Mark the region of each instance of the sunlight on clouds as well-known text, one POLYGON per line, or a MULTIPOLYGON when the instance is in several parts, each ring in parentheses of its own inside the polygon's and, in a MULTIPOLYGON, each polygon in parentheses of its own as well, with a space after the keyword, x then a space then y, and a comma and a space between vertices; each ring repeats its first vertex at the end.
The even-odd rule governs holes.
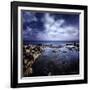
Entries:
POLYGON ((44 25, 46 33, 45 31, 45 35, 43 35, 46 40, 46 37, 48 37, 47 40, 65 40, 69 39, 70 40, 74 39, 78 39, 78 33, 79 33, 77 28, 74 26, 69 26, 67 25, 63 27, 60 26, 65 24, 63 23, 68 23, 63 19, 61 19, 55 20, 53 16, 49 16, 51 15, 49 13, 45 14, 44 20, 45 19, 44 25))
POLYGON ((49 13, 46 13, 44 16, 44 26, 46 31, 51 31, 49 30, 54 31, 56 31, 58 27, 59 28, 64 22, 64 20, 62 19, 55 21, 54 17, 52 15, 51 17, 49 13))
POLYGON ((75 20, 74 16, 72 20, 70 16, 71 15, 64 14, 60 14, 60 17, 58 13, 58 16, 57 15, 52 13, 53 14, 49 13, 39 13, 27 11, 26 11, 22 13, 23 17, 22 19, 23 19, 24 30, 23 31, 23 38, 26 40, 45 40, 43 41, 48 40, 58 40, 63 41, 72 40, 70 41, 75 40, 79 40, 79 34, 78 25, 78 21, 77 21, 73 24, 72 24, 77 18, 75 20), (57 16, 57 19, 54 18, 56 18, 57 16))

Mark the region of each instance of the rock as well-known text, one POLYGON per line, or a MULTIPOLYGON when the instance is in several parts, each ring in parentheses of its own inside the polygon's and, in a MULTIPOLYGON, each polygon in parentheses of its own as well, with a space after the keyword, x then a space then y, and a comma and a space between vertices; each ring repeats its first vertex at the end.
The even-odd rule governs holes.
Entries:
POLYGON ((33 72, 32 68, 28 67, 30 68, 26 68, 28 69, 24 72, 24 76, 28 76, 32 74, 33 72))
POLYGON ((41 54, 42 50, 41 46, 33 45, 29 45, 31 44, 27 45, 24 45, 23 48, 23 63, 24 61, 23 66, 24 64, 23 69, 24 73, 23 71, 25 77, 26 76, 30 75, 28 76, 32 75, 32 66, 33 64, 36 60, 41 54))
POLYGON ((50 73, 49 71, 48 76, 51 76, 51 72, 50 73))

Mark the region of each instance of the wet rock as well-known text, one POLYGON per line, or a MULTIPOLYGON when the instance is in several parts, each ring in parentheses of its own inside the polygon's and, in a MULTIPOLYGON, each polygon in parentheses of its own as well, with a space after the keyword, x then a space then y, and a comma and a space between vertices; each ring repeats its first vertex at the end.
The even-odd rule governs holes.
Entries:
POLYGON ((42 50, 41 46, 32 45, 28 44, 30 45, 24 45, 23 48, 23 72, 24 76, 28 76, 32 75, 33 72, 31 71, 33 71, 32 66, 33 64, 36 60, 41 54, 42 50))
POLYGON ((24 76, 30 76, 33 72, 32 68, 29 67, 29 69, 28 67, 24 73, 24 76))

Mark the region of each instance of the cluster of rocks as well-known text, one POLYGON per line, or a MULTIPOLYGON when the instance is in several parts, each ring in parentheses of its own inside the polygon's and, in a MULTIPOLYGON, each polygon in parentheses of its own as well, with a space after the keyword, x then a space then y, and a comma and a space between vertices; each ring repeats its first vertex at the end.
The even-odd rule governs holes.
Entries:
POLYGON ((66 46, 64 46, 70 50, 74 50, 73 49, 77 51, 79 51, 79 43, 72 43, 70 44, 66 44, 66 46))
POLYGON ((40 46, 34 45, 24 45, 23 48, 23 74, 24 78, 26 76, 32 76, 33 72, 32 66, 36 60, 41 54, 42 52, 42 48, 40 46))

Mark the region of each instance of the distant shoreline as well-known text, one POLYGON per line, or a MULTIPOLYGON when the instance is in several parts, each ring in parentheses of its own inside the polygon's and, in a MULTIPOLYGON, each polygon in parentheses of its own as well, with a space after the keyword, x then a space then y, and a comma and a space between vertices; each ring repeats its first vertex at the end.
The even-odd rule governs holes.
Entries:
POLYGON ((79 41, 23 41, 23 44, 26 45, 30 44, 37 45, 57 45, 68 44, 72 44, 70 45, 77 43, 79 44, 79 41))

